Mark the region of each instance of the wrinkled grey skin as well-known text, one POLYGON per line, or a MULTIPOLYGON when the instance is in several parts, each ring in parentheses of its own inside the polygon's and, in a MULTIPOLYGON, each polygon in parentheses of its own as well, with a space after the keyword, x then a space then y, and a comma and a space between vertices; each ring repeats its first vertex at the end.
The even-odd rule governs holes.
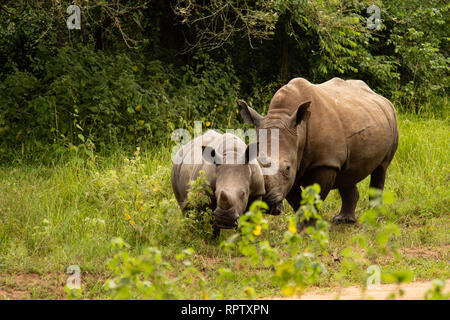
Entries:
MULTIPOLYGON (((396 151, 399 139, 395 109, 390 101, 372 91, 363 81, 334 78, 324 83, 315 85, 302 78, 295 78, 277 91, 271 101, 267 117, 262 117, 242 100, 238 101, 244 121, 255 125, 257 129, 279 129, 279 159, 270 158, 270 147, 267 148, 271 162, 278 161, 279 169, 276 175, 264 175, 266 194, 263 198, 269 205, 272 214, 279 214, 282 201, 285 197, 294 210, 299 209, 301 198, 300 187, 318 183, 321 188, 320 198, 325 199, 331 189, 338 189, 342 199, 342 207, 339 214, 332 219, 336 223, 356 223, 355 210, 359 195, 356 184, 371 174, 370 187, 384 189, 386 171, 396 151)), ((270 146, 270 132, 268 134, 270 146)))
POLYGON ((189 182, 194 180, 198 177, 201 170, 205 171, 207 178, 214 193, 211 200, 214 213, 213 221, 217 232, 219 228, 232 228, 236 226, 239 217, 247 211, 250 204, 256 200, 261 200, 261 196, 265 193, 264 180, 261 169, 256 159, 256 153, 253 159, 249 159, 248 149, 245 143, 236 136, 228 133, 223 134, 210 130, 203 135, 188 143, 177 152, 176 157, 182 159, 181 164, 174 164, 172 169, 171 178, 172 185, 175 196, 183 212, 187 204, 187 195, 189 187, 189 182), (187 155, 194 156, 194 146, 203 148, 197 154, 200 158, 197 164, 188 164, 187 155), (234 159, 241 158, 241 164, 226 160, 228 155, 234 159))

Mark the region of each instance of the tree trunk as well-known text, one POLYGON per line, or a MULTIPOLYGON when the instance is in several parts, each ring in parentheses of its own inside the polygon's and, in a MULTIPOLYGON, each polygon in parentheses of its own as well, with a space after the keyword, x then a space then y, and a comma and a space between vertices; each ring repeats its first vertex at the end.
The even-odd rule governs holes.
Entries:
POLYGON ((281 66, 280 79, 281 77, 281 82, 284 84, 288 82, 290 76, 289 71, 289 38, 286 32, 285 34, 284 32, 283 41, 281 66))

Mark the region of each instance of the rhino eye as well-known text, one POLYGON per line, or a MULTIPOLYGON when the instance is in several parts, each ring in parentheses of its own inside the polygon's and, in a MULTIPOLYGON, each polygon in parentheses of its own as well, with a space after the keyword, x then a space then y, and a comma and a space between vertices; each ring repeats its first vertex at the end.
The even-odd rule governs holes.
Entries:
POLYGON ((286 165, 284 172, 285 174, 289 174, 290 172, 291 166, 290 165, 286 165))
POLYGON ((242 190, 240 193, 240 197, 243 198, 245 197, 245 191, 242 190))
POLYGON ((286 168, 285 166, 284 170, 281 171, 282 175, 286 178, 289 178, 291 166, 290 165, 286 165, 286 168))

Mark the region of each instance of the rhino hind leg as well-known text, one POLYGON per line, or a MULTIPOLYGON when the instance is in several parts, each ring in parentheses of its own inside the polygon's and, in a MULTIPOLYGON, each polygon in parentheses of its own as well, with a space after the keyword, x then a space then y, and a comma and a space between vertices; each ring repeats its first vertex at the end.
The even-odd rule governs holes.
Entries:
MULTIPOLYGON (((372 172, 370 182, 370 188, 376 188, 382 190, 384 189, 386 174, 386 170, 385 166, 380 165, 372 172)), ((371 200, 373 199, 368 199, 371 200)))
POLYGON ((357 203, 359 199, 359 193, 356 185, 350 187, 340 188, 338 189, 342 200, 342 206, 339 214, 334 217, 333 220, 334 223, 356 223, 355 211, 357 203))

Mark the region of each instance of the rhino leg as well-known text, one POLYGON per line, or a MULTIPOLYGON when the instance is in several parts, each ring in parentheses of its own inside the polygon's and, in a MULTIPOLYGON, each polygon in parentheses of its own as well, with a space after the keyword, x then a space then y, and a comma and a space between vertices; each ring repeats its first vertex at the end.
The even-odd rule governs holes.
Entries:
POLYGON ((287 195, 286 194, 286 199, 295 212, 299 209, 301 201, 301 194, 300 187, 298 184, 294 184, 293 186, 287 195))
MULTIPOLYGON (((337 173, 336 169, 329 167, 319 167, 304 175, 302 181, 301 186, 307 186, 311 185, 315 183, 319 184, 321 190, 320 193, 320 199, 325 200, 330 191, 334 185, 337 173)), ((316 219, 311 219, 307 222, 302 223, 301 228, 302 229, 308 226, 314 226, 316 222, 316 219)))
POLYGON ((342 206, 339 214, 334 217, 333 220, 334 223, 356 223, 355 211, 357 203, 359 199, 359 193, 356 185, 344 188, 339 188, 339 192, 341 196, 342 202, 342 206))
POLYGON ((220 228, 214 225, 213 228, 213 233, 212 237, 214 240, 219 238, 220 234, 220 228))
MULTIPOLYGON (((382 190, 384 189, 385 180, 386 176, 386 169, 384 166, 380 165, 372 172, 370 182, 370 188, 376 188, 382 190)), ((369 201, 372 200, 369 196, 369 201)))

